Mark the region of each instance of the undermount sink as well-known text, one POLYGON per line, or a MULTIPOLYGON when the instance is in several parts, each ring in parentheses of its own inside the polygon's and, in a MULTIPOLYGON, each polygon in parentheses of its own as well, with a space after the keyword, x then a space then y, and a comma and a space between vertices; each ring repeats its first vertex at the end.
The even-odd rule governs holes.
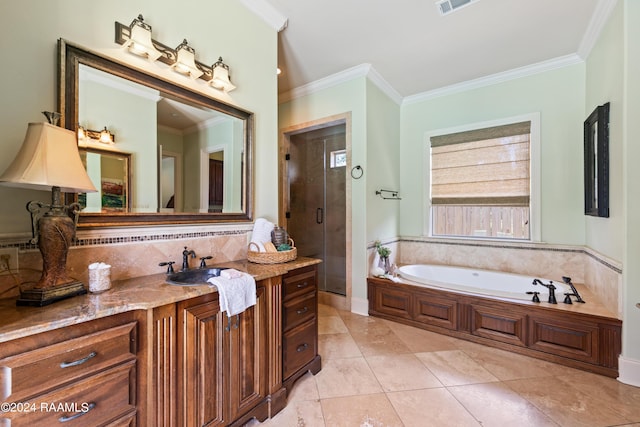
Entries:
POLYGON ((214 267, 216 268, 204 268, 190 269, 168 274, 166 280, 168 284, 184 286, 207 285, 207 280, 212 277, 218 277, 224 268, 214 267))

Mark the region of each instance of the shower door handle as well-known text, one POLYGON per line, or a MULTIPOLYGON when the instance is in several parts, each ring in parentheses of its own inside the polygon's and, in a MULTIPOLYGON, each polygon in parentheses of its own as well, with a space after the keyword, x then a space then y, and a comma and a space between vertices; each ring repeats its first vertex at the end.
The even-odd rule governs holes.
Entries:
POLYGON ((316 215, 316 220, 317 224, 322 224, 324 220, 324 213, 322 208, 317 208, 316 215))

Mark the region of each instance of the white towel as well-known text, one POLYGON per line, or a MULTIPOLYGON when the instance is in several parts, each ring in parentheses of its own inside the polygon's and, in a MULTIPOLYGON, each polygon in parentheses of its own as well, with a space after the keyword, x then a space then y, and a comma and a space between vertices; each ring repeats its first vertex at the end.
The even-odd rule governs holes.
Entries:
POLYGON ((271 242, 271 232, 274 228, 274 224, 271 222, 263 218, 257 218, 254 224, 253 230, 251 238, 251 242, 255 244, 258 248, 257 252, 265 252, 264 243, 271 242))
POLYGON ((250 274, 244 273, 234 270, 237 274, 223 270, 229 278, 221 276, 215 277, 208 279, 209 283, 216 286, 219 294, 219 298, 220 310, 227 313, 228 318, 240 313, 248 308, 256 304, 256 283, 254 278, 250 274))

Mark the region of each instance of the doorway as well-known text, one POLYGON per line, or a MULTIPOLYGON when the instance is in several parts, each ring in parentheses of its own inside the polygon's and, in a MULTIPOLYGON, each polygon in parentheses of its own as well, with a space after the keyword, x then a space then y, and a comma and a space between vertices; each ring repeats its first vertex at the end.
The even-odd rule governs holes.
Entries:
POLYGON ((286 182, 288 197, 288 205, 286 213, 286 227, 290 235, 294 240, 300 256, 317 258, 323 261, 319 266, 318 277, 320 290, 347 297, 347 190, 346 186, 347 174, 346 123, 341 123, 310 130, 306 130, 290 135, 287 157, 286 182))

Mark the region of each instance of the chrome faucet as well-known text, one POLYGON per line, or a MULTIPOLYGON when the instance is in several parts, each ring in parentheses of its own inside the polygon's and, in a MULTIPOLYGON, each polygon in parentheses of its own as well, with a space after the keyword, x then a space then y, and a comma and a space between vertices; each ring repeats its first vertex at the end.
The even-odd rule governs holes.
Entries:
POLYGON ((549 282, 549 284, 544 284, 540 279, 534 278, 532 284, 535 285, 541 285, 548 288, 549 292, 548 303, 553 304, 557 304, 557 302, 555 294, 555 290, 556 288, 552 281, 549 282))
POLYGON ((196 258, 196 254, 194 250, 188 250, 186 246, 185 246, 183 251, 182 254, 183 255, 182 270, 187 270, 189 267, 189 261, 188 259, 190 255, 191 257, 192 258, 196 258))
POLYGON ((570 286, 570 287, 572 291, 571 293, 565 293, 565 296, 564 303, 568 304, 572 304, 571 296, 575 296, 576 298, 576 302, 580 303, 584 303, 586 302, 582 299, 574 285, 572 284, 571 279, 570 277, 564 276, 562 278, 564 283, 570 286))

